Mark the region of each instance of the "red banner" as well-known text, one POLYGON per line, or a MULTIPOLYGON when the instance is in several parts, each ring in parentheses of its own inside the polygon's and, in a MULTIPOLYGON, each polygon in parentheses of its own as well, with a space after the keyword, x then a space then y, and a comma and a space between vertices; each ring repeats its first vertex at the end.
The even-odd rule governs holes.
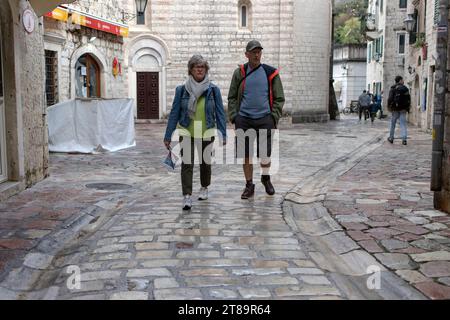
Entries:
POLYGON ((69 19, 72 23, 84 26, 89 28, 94 29, 124 37, 128 37, 128 27, 87 16, 82 13, 76 12, 69 14, 66 8, 57 8, 51 12, 44 15, 58 20, 65 21, 69 19))
POLYGON ((124 34, 125 29, 126 29, 126 37, 128 34, 128 28, 125 28, 122 27, 108 22, 85 16, 82 20, 85 23, 81 25, 83 25, 90 28, 103 31, 109 33, 111 33, 116 35, 123 36, 124 34))

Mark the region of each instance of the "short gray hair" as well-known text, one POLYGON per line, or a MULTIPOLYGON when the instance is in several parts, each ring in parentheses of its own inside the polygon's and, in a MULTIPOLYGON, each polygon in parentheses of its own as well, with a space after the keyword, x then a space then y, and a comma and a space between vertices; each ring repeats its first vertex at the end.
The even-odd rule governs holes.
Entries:
POLYGON ((206 67, 206 73, 208 73, 210 68, 208 63, 206 59, 205 59, 199 54, 194 54, 190 59, 188 63, 188 74, 190 75, 193 68, 198 65, 202 65, 206 67))

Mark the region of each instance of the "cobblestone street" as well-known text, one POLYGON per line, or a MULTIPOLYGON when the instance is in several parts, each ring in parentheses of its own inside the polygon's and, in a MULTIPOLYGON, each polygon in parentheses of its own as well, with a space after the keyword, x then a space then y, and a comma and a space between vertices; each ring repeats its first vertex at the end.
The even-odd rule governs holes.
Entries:
MULTIPOLYGON (((450 299, 450 217, 433 209, 432 194, 429 190, 431 147, 431 137, 411 127, 409 145, 405 148, 397 139, 393 146, 386 141, 388 122, 377 120, 374 124, 350 118, 323 124, 300 124, 280 129, 279 172, 272 179, 277 192, 274 197, 267 196, 259 179, 259 170, 255 170, 256 196, 249 201, 239 199, 244 186, 242 165, 213 165, 213 178, 209 201, 195 201, 192 211, 183 212, 179 168, 170 173, 162 164, 166 152, 162 143, 165 126, 161 124, 136 124, 137 147, 119 152, 99 155, 67 154, 51 154, 50 178, 0 204, 0 298, 7 299, 429 299, 450 299), (80 267, 82 284, 79 289, 68 286, 69 266, 80 267), (380 271, 380 285, 374 290, 368 286, 369 269, 380 271), (105 190, 93 183, 119 183, 117 190, 105 190)), ((194 190, 200 189, 198 170, 194 169, 194 190)))

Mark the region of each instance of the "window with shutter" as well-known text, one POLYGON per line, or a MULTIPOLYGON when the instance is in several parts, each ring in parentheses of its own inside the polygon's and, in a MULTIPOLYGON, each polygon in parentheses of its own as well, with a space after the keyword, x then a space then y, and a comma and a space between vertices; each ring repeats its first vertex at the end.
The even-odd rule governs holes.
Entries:
POLYGON ((440 15, 439 17, 440 6, 439 4, 440 0, 434 0, 434 25, 438 25, 439 23, 440 15))
POLYGON ((418 24, 419 18, 419 14, 417 8, 416 10, 415 8, 413 17, 414 21, 414 31, 410 32, 409 37, 409 44, 412 45, 416 42, 418 33, 418 29, 419 23, 418 24))
POLYGON ((45 50, 45 62, 46 74, 45 72, 46 78, 46 89, 47 107, 58 103, 58 78, 57 65, 58 67, 57 52, 55 51, 45 50))

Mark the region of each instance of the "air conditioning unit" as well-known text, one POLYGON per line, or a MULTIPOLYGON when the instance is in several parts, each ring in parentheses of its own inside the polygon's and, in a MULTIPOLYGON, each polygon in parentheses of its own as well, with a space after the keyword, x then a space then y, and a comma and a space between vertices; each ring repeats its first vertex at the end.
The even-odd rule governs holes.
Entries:
POLYGON ((396 58, 396 62, 397 66, 403 67, 405 64, 405 57, 400 57, 402 56, 396 58))

